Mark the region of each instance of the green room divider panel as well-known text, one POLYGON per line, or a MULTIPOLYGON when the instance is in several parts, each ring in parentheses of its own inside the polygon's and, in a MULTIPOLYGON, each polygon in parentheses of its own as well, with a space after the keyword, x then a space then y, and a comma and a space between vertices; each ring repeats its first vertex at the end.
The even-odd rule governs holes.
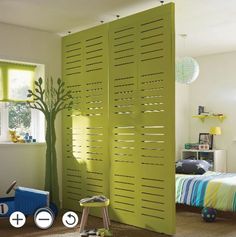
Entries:
POLYGON ((174 35, 174 4, 171 3, 78 33, 63 38, 63 79, 68 87, 73 93, 73 109, 63 112, 63 207, 79 211, 79 205, 78 201, 82 198, 100 194, 107 195, 111 199, 110 211, 111 219, 155 231, 171 234, 175 233, 175 183, 174 179, 175 147, 175 116, 174 112, 175 94, 174 66, 175 62, 174 35))
POLYGON ((101 25, 101 26, 77 33, 63 38, 63 79, 68 87, 73 92, 73 106, 72 110, 64 111, 63 116, 63 206, 70 209, 79 210, 79 200, 85 197, 102 194, 108 195, 109 183, 109 161, 107 141, 108 141, 108 51, 108 25, 101 25))
POLYGON ((175 95, 174 64, 175 59, 174 48, 174 4, 168 4, 163 6, 143 12, 112 22, 109 27, 110 79, 109 91, 110 95, 109 116, 111 142, 110 146, 111 166, 111 173, 110 194, 112 219, 125 223, 173 235, 175 231, 175 183, 174 178, 175 144, 174 125, 175 121, 174 108, 175 95))

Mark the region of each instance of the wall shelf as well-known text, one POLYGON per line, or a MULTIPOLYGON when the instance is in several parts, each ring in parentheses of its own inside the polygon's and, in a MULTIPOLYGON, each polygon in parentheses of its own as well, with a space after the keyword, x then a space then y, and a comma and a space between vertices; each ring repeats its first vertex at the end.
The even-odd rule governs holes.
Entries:
POLYGON ((206 119, 212 118, 215 119, 215 118, 222 122, 223 122, 226 117, 225 115, 194 115, 191 117, 195 118, 199 118, 203 123, 205 120, 206 119))

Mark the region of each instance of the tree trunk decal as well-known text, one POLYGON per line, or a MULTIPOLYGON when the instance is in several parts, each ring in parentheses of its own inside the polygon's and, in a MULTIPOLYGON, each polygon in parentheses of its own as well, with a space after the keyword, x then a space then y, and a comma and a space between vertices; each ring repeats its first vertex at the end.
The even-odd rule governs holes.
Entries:
POLYGON ((44 189, 50 192, 50 197, 51 201, 55 203, 59 209, 60 208, 59 189, 58 175, 57 166, 57 157, 55 143, 56 145, 56 139, 55 122, 56 116, 58 112, 64 109, 70 109, 73 102, 69 100, 72 98, 71 91, 65 91, 65 83, 60 80, 62 79, 57 79, 57 87, 53 87, 53 80, 48 80, 45 89, 43 87, 43 82, 42 78, 39 78, 38 81, 35 81, 35 91, 28 90, 28 97, 33 99, 32 101, 28 101, 30 108, 36 109, 40 111, 44 114, 46 122, 46 139, 45 137, 47 147, 46 150, 46 156, 45 179, 45 184, 44 189))

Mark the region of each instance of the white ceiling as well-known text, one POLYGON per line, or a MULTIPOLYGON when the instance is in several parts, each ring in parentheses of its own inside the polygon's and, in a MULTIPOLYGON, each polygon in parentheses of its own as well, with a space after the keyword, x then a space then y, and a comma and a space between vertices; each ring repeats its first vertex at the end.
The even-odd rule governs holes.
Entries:
MULTIPOLYGON (((102 23, 99 21, 109 22, 115 20, 118 13, 122 17, 144 10, 155 7, 160 5, 159 0, 0 0, 0 22, 12 24, 51 32, 64 35, 69 31, 74 32, 95 26, 102 23)), ((236 50, 236 0, 229 0, 225 1, 221 0, 172 0, 176 5, 176 44, 177 54, 180 56, 186 55, 191 56, 197 56, 216 53, 232 51, 236 50), (188 34, 187 38, 183 39, 179 34, 188 34)), ((166 0, 165 3, 172 1, 166 0)))

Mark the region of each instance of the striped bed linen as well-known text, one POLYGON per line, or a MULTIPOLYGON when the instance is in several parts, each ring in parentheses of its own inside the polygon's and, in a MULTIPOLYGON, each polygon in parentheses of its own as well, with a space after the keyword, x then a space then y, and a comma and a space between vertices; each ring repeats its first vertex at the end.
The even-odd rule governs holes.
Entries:
POLYGON ((194 175, 176 174, 176 203, 184 204, 197 207, 209 207, 214 208, 218 210, 225 211, 229 211, 236 212, 236 173, 218 173, 209 171, 202 175, 194 175))

